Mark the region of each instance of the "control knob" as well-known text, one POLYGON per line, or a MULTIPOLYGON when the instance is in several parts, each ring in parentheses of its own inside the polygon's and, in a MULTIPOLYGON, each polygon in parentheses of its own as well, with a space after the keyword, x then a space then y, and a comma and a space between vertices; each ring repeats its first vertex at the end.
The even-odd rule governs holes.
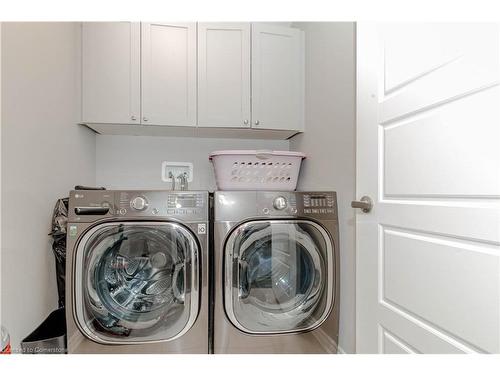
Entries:
POLYGON ((148 205, 147 199, 141 196, 138 196, 133 199, 132 200, 130 204, 133 209, 138 211, 142 211, 146 209, 148 205))
POLYGON ((282 196, 279 196, 274 199, 273 205, 276 210, 282 210, 286 208, 287 206, 287 202, 286 198, 282 196))

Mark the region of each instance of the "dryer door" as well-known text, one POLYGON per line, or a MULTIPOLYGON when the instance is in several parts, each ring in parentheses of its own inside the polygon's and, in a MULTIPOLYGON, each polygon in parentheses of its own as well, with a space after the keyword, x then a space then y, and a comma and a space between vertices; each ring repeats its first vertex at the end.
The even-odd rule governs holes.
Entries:
POLYGON ((276 221, 254 221, 245 223, 236 228, 227 239, 225 250, 225 307, 228 318, 236 327, 245 332, 255 334, 271 334, 297 332, 315 329, 327 318, 334 301, 334 263, 332 243, 326 231, 319 225, 313 222, 300 220, 276 221))
POLYGON ((132 344, 170 340, 180 336, 192 326, 198 314, 199 288, 199 246, 193 234, 185 227, 176 223, 146 222, 125 222, 123 223, 104 223, 90 229, 82 238, 77 247, 75 267, 74 294, 75 317, 81 331, 89 338, 99 343, 116 344, 132 344))

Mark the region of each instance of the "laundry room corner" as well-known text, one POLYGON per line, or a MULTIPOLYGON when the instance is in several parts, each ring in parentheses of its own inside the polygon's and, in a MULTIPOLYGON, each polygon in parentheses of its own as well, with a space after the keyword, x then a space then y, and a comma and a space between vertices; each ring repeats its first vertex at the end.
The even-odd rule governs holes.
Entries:
POLYGON ((1 297, 1 323, 9 330, 13 352, 17 352, 22 339, 38 326, 57 305, 57 297, 54 261, 49 236, 52 211, 57 198, 66 197, 75 184, 95 185, 95 134, 87 128, 76 126, 79 111, 78 68, 76 63, 79 49, 80 27, 75 23, 51 23, 47 22, 27 23, 3 22, 1 38, 1 85, 2 131, 1 138, 2 210, 1 267, 2 288, 1 297))
POLYGON ((293 25, 305 31, 306 40, 305 57, 305 124, 307 131, 290 139, 290 150, 304 152, 309 156, 304 160, 297 190, 326 190, 333 189, 337 192, 340 232, 340 301, 339 352, 355 353, 355 213, 350 206, 351 201, 355 199, 355 134, 356 50, 355 37, 356 27, 354 22, 304 22, 293 25))

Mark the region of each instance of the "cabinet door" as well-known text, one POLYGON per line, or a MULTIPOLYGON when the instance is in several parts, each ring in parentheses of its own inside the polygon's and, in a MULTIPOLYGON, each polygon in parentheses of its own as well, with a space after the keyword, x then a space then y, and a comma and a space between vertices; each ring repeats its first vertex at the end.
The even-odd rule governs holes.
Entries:
POLYGON ((302 131, 304 118, 304 62, 303 33, 298 29, 254 23, 252 27, 252 126, 256 128, 294 130, 302 131))
POLYGON ((140 123, 140 24, 128 22, 97 22, 93 23, 83 23, 82 28, 82 122, 87 123, 111 123, 134 124, 140 123))
POLYGON ((250 127, 250 23, 198 23, 198 125, 214 127, 250 127))
POLYGON ((196 23, 142 23, 142 123, 154 125, 189 126, 196 126, 196 23))

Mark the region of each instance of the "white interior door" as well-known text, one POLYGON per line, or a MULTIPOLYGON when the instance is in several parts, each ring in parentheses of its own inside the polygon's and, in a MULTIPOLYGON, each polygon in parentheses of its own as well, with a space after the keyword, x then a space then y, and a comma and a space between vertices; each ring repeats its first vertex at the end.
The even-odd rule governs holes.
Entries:
POLYGON ((198 125, 214 127, 250 127, 250 23, 198 23, 198 125))
POLYGON ((142 23, 141 33, 142 49, 142 123, 148 125, 196 126, 196 23, 142 23))
POLYGON ((358 24, 358 41, 357 196, 370 196, 375 203, 370 213, 357 212, 357 351, 363 353, 425 353, 500 352, 500 92, 499 25, 495 24, 358 24))
POLYGON ((302 31, 296 28, 285 27, 255 23, 252 26, 252 127, 266 129, 303 130, 304 114, 304 35, 302 31))

